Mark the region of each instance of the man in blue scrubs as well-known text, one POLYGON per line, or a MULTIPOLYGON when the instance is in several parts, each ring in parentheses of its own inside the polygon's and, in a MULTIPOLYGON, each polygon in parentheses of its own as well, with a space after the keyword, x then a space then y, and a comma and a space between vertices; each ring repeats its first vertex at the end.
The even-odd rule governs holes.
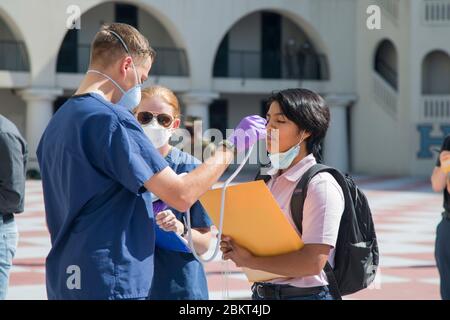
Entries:
POLYGON ((248 131, 243 143, 234 136, 225 141, 215 154, 192 172, 182 177, 175 173, 149 141, 130 111, 140 102, 140 84, 146 80, 153 61, 154 53, 147 40, 135 29, 129 25, 116 23, 102 27, 92 43, 89 70, 76 93, 58 111, 51 120, 40 141, 37 154, 41 171, 48 228, 50 232, 52 246, 46 261, 47 294, 49 299, 141 299, 147 297, 153 279, 154 233, 155 224, 149 190, 171 207, 183 213, 217 181, 234 157, 234 150, 243 151, 258 140, 264 138, 265 120, 255 117, 248 117, 237 127, 248 131))

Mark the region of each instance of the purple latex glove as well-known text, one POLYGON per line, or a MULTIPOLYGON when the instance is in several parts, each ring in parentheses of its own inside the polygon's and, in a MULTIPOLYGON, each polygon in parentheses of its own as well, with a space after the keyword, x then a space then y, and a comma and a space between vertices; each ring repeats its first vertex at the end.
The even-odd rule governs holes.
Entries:
POLYGON ((262 140, 266 138, 266 120, 258 115, 254 115, 243 118, 232 134, 227 140, 234 144, 234 145, 239 153, 248 149, 255 144, 258 140, 262 140))
POLYGON ((167 209, 168 208, 167 204, 160 200, 158 200, 153 202, 153 211, 154 215, 167 209))

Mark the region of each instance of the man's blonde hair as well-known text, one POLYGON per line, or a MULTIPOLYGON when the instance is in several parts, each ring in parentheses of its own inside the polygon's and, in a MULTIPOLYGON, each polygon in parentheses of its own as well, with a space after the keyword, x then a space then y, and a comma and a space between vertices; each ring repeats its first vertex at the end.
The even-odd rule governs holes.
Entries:
POLYGON ((128 24, 120 23, 104 24, 96 35, 91 46, 91 64, 98 64, 104 67, 106 67, 115 61, 128 54, 130 54, 135 61, 137 63, 149 57, 154 60, 156 53, 151 47, 148 40, 136 29, 128 24), (122 39, 129 51, 128 53, 117 35, 122 39))

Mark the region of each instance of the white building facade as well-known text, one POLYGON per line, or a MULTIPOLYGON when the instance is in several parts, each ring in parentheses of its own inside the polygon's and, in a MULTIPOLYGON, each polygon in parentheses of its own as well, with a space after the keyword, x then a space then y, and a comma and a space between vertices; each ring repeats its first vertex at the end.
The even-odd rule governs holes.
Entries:
POLYGON ((425 175, 431 172, 437 154, 432 150, 439 147, 445 134, 450 134, 450 0, 160 0, 132 0, 120 1, 86 0, 1 0, 0 5, 0 113, 15 122, 29 143, 30 154, 29 169, 37 168, 35 152, 41 135, 54 112, 76 89, 86 70, 89 59, 89 45, 102 23, 125 22, 135 26, 148 38, 158 54, 147 84, 161 84, 173 89, 181 100, 184 115, 201 118, 205 128, 212 127, 223 130, 234 127, 242 117, 251 114, 264 114, 264 102, 272 91, 301 86, 318 92, 326 98, 332 113, 332 122, 324 146, 324 161, 345 171, 370 174, 409 175, 425 175), (374 4, 381 8, 381 30, 369 30, 367 26, 367 8, 374 4), (81 15, 79 29, 67 29, 67 19, 78 10, 81 15))

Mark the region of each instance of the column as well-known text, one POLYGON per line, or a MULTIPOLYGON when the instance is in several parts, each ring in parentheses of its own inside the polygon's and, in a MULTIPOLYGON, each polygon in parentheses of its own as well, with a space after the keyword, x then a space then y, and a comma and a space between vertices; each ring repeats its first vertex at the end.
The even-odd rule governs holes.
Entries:
POLYGON ((330 109, 331 117, 330 125, 324 142, 324 163, 340 170, 345 173, 349 171, 349 142, 347 116, 347 110, 352 104, 356 100, 356 96, 352 94, 327 94, 325 98, 330 109))
POLYGON ((39 170, 37 159, 36 152, 41 136, 53 114, 53 101, 59 96, 63 94, 63 89, 47 88, 30 88, 28 89, 21 90, 17 92, 27 104, 26 117, 26 138, 28 145, 29 156, 28 161, 28 169, 35 169, 39 170))
POLYGON ((203 132, 209 128, 209 106, 211 102, 219 97, 218 93, 210 92, 192 91, 182 95, 182 100, 186 106, 185 117, 191 116, 199 118, 202 122, 202 128, 203 132))

